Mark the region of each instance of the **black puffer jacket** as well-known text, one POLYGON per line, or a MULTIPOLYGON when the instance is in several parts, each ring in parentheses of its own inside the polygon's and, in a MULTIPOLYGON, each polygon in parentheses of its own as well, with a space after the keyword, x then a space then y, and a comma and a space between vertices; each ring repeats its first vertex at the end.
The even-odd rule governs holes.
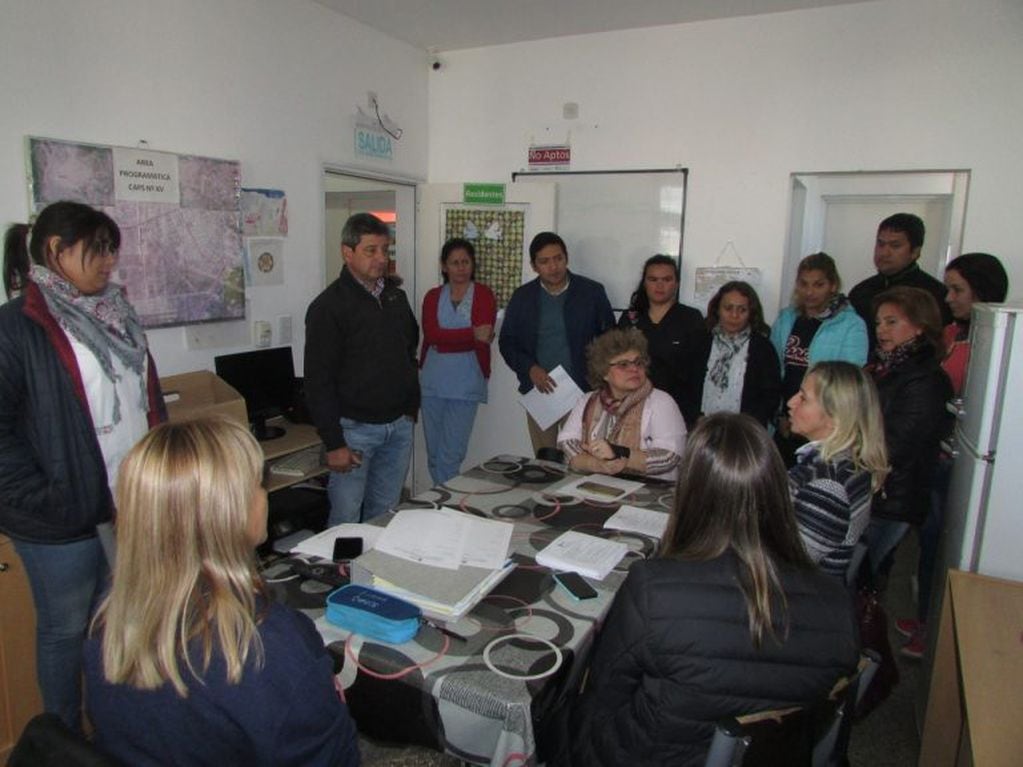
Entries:
MULTIPOLYGON (((43 298, 35 284, 27 283, 24 294, 0 307, 0 531, 14 538, 35 542, 58 543, 93 537, 97 523, 110 520, 113 507, 105 464, 96 436, 79 368, 69 341, 47 309, 43 298)), ((149 422, 151 427, 167 416, 153 362, 150 357, 148 366, 149 422)))
POLYGON ((929 508, 932 477, 937 460, 941 440, 949 433, 953 417, 946 411, 946 403, 953 395, 951 383, 938 361, 932 346, 922 346, 918 351, 880 377, 875 375, 883 416, 885 437, 891 471, 882 489, 875 495, 871 510, 872 516, 917 524, 923 521, 929 508))
POLYGON ((850 595, 838 581, 815 570, 782 572, 782 581, 789 605, 789 636, 781 645, 768 636, 759 650, 753 647, 748 628, 746 604, 737 582, 736 558, 730 553, 711 561, 693 562, 665 559, 636 563, 630 570, 596 642, 585 690, 572 704, 566 721, 562 720, 553 764, 579 767, 661 765, 680 767, 702 764, 717 721, 724 717, 808 703, 827 695, 836 680, 854 669, 858 659, 858 644, 850 595))

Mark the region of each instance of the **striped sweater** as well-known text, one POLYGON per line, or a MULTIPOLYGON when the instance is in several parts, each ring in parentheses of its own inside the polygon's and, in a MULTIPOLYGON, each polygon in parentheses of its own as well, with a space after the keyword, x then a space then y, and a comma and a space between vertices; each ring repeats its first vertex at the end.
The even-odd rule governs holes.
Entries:
POLYGON ((856 469, 851 460, 843 452, 826 463, 821 457, 818 443, 812 442, 797 450, 797 463, 789 471, 789 483, 800 535, 808 554, 821 570, 837 577, 843 577, 851 559, 853 549, 869 522, 872 493, 871 476, 868 472, 856 469))

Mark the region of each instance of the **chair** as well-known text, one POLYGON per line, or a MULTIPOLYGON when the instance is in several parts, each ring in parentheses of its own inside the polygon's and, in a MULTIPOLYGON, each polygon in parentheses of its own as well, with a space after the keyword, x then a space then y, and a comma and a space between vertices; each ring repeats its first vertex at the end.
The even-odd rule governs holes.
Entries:
POLYGON ((103 753, 82 736, 72 731, 55 713, 41 713, 29 721, 9 757, 6 767, 119 767, 119 763, 103 753))
POLYGON ((719 722, 703 767, 845 767, 848 763, 846 755, 855 707, 869 685, 880 662, 879 657, 870 650, 862 654, 856 672, 838 681, 827 698, 810 706, 768 711, 726 719, 719 722))

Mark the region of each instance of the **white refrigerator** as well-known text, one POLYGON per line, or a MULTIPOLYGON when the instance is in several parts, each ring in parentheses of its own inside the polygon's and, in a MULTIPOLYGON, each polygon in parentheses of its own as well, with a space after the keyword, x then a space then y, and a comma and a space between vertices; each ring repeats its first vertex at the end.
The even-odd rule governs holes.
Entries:
POLYGON ((961 401, 955 402, 956 424, 952 445, 955 458, 946 510, 943 545, 939 557, 934 590, 938 602, 944 589, 945 567, 1023 581, 1023 304, 979 304, 974 307, 970 330, 971 356, 961 401))

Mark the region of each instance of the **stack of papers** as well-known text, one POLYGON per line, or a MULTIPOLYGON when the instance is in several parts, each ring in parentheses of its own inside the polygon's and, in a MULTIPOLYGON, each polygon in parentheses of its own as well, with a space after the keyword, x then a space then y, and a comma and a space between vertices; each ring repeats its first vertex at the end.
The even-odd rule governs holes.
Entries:
POLYGON ((352 562, 352 582, 371 586, 418 605, 425 615, 445 621, 456 620, 470 610, 514 569, 514 564, 507 559, 513 524, 484 519, 449 509, 404 509, 398 512, 378 539, 375 548, 352 562))
POLYGON ((614 529, 629 532, 636 532, 653 538, 662 539, 666 530, 669 520, 669 514, 659 511, 632 506, 624 504, 604 523, 604 529, 614 529))
POLYGON ((613 541, 568 530, 535 556, 537 563, 559 572, 572 571, 597 580, 603 580, 628 552, 628 547, 625 543, 613 541))

